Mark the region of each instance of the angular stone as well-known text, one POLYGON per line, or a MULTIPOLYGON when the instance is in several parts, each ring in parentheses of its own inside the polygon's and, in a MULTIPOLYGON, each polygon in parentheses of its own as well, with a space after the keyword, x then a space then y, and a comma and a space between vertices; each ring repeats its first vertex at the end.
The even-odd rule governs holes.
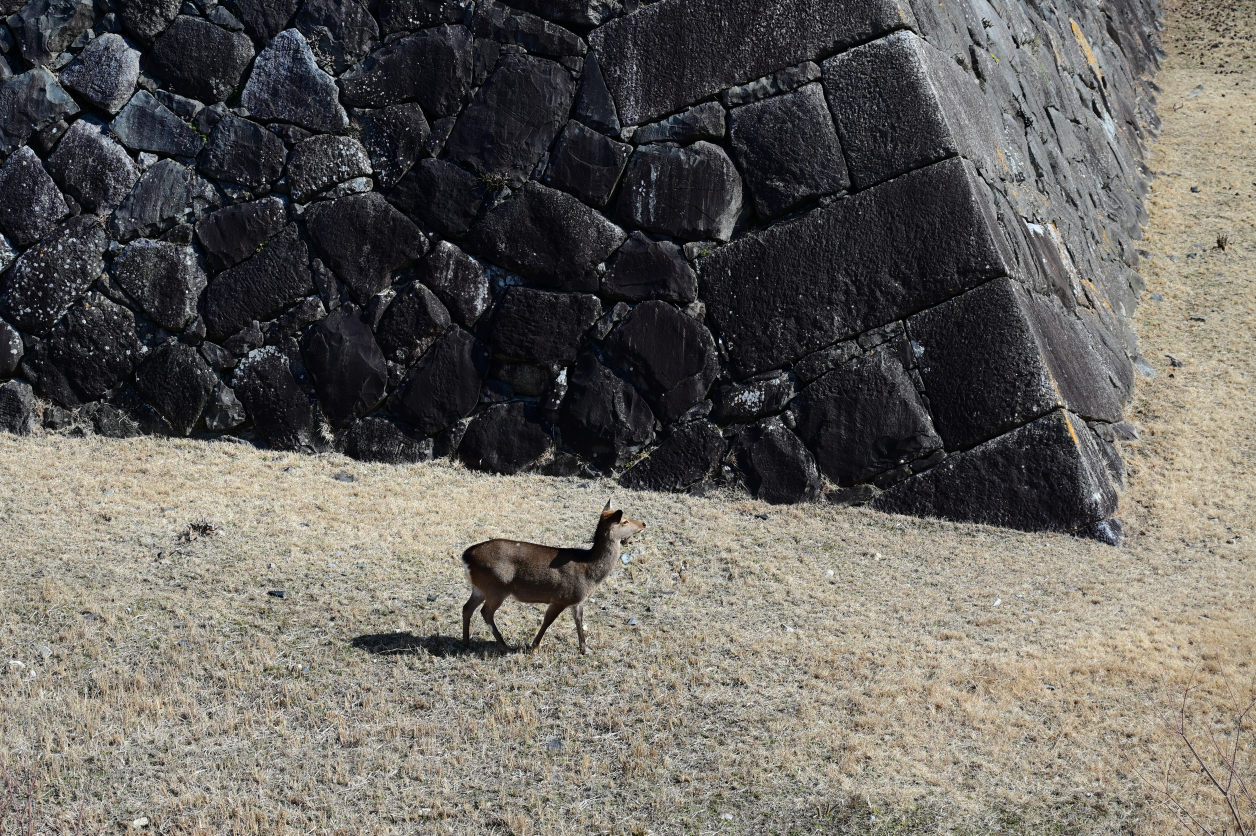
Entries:
POLYGON ((247 412, 236 396, 233 389, 220 381, 215 386, 204 412, 206 430, 213 432, 222 432, 238 426, 247 419, 247 412))
POLYGON ((583 27, 595 27, 621 14, 624 7, 622 0, 510 0, 510 5, 527 12, 558 23, 583 27))
POLYGON ((568 194, 530 182, 505 201, 493 209, 470 231, 469 242, 474 250, 485 258, 546 286, 576 289, 595 289, 597 281, 592 272, 595 267, 611 255, 626 239, 625 232, 568 194))
POLYGON ((80 108, 72 98, 57 82, 55 77, 44 68, 38 67, 27 72, 14 76, 0 84, 0 155, 6 155, 25 143, 32 135, 63 118, 79 112, 80 108))
POLYGON ((196 224, 196 233, 210 267, 214 271, 226 270, 254 254, 274 235, 284 228, 287 221, 286 209, 278 198, 268 197, 258 201, 232 205, 208 215, 196 224))
POLYGON ((449 242, 441 241, 415 270, 415 277, 433 291, 456 321, 468 329, 473 327, 488 308, 491 300, 488 277, 483 265, 449 242))
POLYGON ((698 263, 701 292, 713 330, 720 336, 736 375, 744 377, 796 360, 818 349, 923 309, 997 276, 1018 274, 1018 266, 998 223, 990 193, 967 161, 952 159, 912 173, 722 247, 698 263))
POLYGON ((632 152, 632 145, 614 141, 574 120, 565 127, 551 156, 544 178, 546 184, 570 193, 586 203, 598 208, 605 207, 609 201, 632 152))
POLYGON ((870 503, 880 511, 994 525, 1030 531, 1072 531, 1111 516, 1117 508, 1117 495, 1094 439, 1082 420, 1060 409, 963 453, 948 457, 944 462, 887 490, 870 503))
POLYGON ((792 504, 818 500, 821 484, 814 459, 801 440, 777 419, 768 419, 751 430, 744 455, 749 487, 756 497, 771 504, 792 504))
POLYGON ((782 93, 789 92, 821 78, 821 69, 815 62, 808 61, 793 67, 789 67, 749 83, 724 91, 721 95, 723 103, 729 107, 736 107, 758 101, 782 93))
POLYGON ((29 0, 7 21, 23 57, 29 64, 40 65, 47 64, 56 56, 71 46, 79 36, 92 27, 95 20, 94 4, 89 0, 29 0))
POLYGON ((664 145, 651 145, 638 148, 629 164, 618 201, 618 214, 628 224, 686 240, 716 239, 722 241, 729 240, 742 207, 743 193, 741 179, 735 166, 722 149, 704 140, 683 148, 664 145))
POLYGON ((726 112, 719 102, 706 102, 654 123, 636 128, 631 137, 638 145, 661 142, 672 142, 683 144, 698 140, 719 140, 724 137, 726 128, 726 112))
POLYGON ((609 134, 619 134, 621 127, 614 101, 607 88, 598 63, 594 55, 588 55, 585 59, 577 92, 573 116, 578 121, 597 131, 609 134))
POLYGON ((588 51, 585 42, 573 33, 542 18, 529 13, 516 11, 494 0, 479 0, 472 23, 473 34, 481 38, 490 38, 498 42, 522 46, 528 53, 554 58, 570 56, 582 56, 588 51))
POLYGON ((655 415, 665 424, 673 422, 704 399, 719 370, 714 339, 701 323, 662 301, 648 301, 640 304, 617 326, 604 343, 607 354, 625 374, 643 390, 655 415))
POLYGON ((0 385, 0 430, 17 435, 30 435, 40 423, 40 410, 31 385, 24 380, 11 380, 0 385))
POLYGON ((992 118, 975 81, 952 60, 912 32, 901 32, 836 56, 823 64, 824 84, 850 168, 851 182, 860 189, 959 153, 987 169, 997 142, 989 127, 992 118))
POLYGON ((539 460, 552 448, 553 442, 534 416, 530 419, 528 406, 521 402, 492 406, 475 417, 468 426, 457 450, 460 457, 470 469, 509 475, 516 474, 539 460))
POLYGON ((808 200, 845 190, 851 186, 841 147, 820 85, 813 83, 792 92, 734 109, 730 116, 730 139, 739 165, 746 178, 759 217, 766 220, 782 215, 808 200))
POLYGON ((339 77, 343 102, 358 107, 382 107, 405 101, 417 101, 431 120, 456 114, 470 89, 473 71, 473 39, 466 27, 445 25, 408 36, 376 50, 361 64, 339 77))
POLYGON ((55 151, 46 159, 46 169, 64 192, 74 198, 86 212, 107 213, 116 207, 131 190, 140 176, 140 171, 123 148, 105 135, 105 127, 98 122, 85 118, 76 121, 60 140, 55 151))
POLYGON ((287 150, 283 142, 278 136, 253 122, 233 115, 225 115, 216 125, 198 159, 198 167, 202 173, 212 177, 252 188, 257 188, 275 182, 283 173, 287 150))
POLYGON ((206 289, 204 301, 204 318, 209 338, 217 342, 237 332, 254 321, 267 321, 282 313, 284 309, 314 292, 313 278, 309 263, 309 254, 295 224, 289 224, 284 230, 272 237, 258 254, 216 276, 206 289))
POLYGON ((195 157, 204 145, 204 140, 190 125, 146 91, 138 90, 110 125, 110 130, 124 146, 133 151, 148 151, 153 153, 189 157, 195 157))
POLYGON ((389 399, 388 405, 391 412, 414 425, 427 435, 435 435, 471 413, 479 402, 480 391, 488 368, 488 349, 482 343, 460 328, 452 327, 444 334, 407 374, 400 387, 389 399))
POLYGON ((132 376, 139 361, 141 348, 136 332, 134 314, 128 309, 111 301, 94 291, 78 301, 48 334, 48 362, 57 368, 85 402, 98 399, 132 376))
POLYGON ((413 223, 377 193, 372 192, 312 205, 305 213, 306 227, 319 254, 362 304, 389 285, 391 276, 401 268, 423 256, 429 248, 428 240, 413 223))
POLYGON ((207 284, 207 279, 197 260, 195 250, 191 247, 144 239, 140 239, 127 245, 114 260, 113 273, 117 283, 141 305, 146 315, 163 328, 175 332, 183 330, 197 316, 197 300, 207 284))
POLYGON ((68 409, 73 409, 83 405, 83 401, 73 388, 62 370, 52 364, 49 359, 49 347, 47 342, 40 341, 36 343, 25 352, 20 367, 20 373, 33 385, 40 396, 68 409))
POLYGON ((277 35, 257 57, 241 98, 241 103, 256 120, 288 122, 315 132, 338 132, 348 127, 348 117, 339 101, 339 92, 334 79, 318 67, 308 43, 297 29, 287 29, 277 35))
POLYGON ((300 0, 229 0, 229 7, 243 24, 244 29, 259 46, 269 43, 288 27, 299 5, 300 0))
POLYGON ((170 340, 155 348, 140 367, 136 379, 136 391, 163 416, 176 433, 185 436, 191 435, 198 425, 213 394, 220 382, 210 366, 195 348, 176 340, 170 340))
POLYGON ((466 5, 462 0, 380 0, 378 7, 378 14, 383 34, 388 35, 398 32, 433 27, 443 23, 459 22, 465 19, 466 5))
POLYGON ((119 0, 119 16, 123 27, 145 46, 149 45, 168 28, 178 15, 182 5, 181 0, 119 0))
POLYGON ((89 216, 78 216, 67 221, 21 255, 2 278, 0 297, 11 321, 23 331, 38 335, 45 334, 104 271, 103 255, 108 244, 108 237, 96 218, 89 216))
POLYGON ((905 0, 789 0, 774 3, 730 2, 726 0, 664 0, 606 24, 588 36, 591 49, 595 52, 625 124, 636 125, 674 111, 733 86, 753 80, 778 69, 838 52, 896 30, 914 25, 914 15, 905 0))
POLYGON ((496 305, 492 322, 492 344, 496 355, 533 363, 568 365, 575 361, 585 332, 603 312, 600 301, 592 294, 562 293, 519 287, 509 287, 496 305))
POLYGON ((427 159, 419 162, 397 185, 389 195, 389 200, 400 209, 443 235, 454 236, 464 235, 474 222, 484 203, 488 188, 481 178, 454 163, 444 160, 427 159))
POLYGON ((108 228, 118 240, 125 241, 139 235, 154 235, 178 223, 193 223, 222 202, 216 190, 193 170, 170 159, 162 159, 145 171, 133 189, 121 203, 110 219, 108 228))
POLYGON ((296 15, 294 25, 304 35, 321 67, 330 74, 340 74, 366 57, 379 39, 378 25, 364 4, 358 0, 307 0, 296 15))
POLYGON ((704 478, 718 466, 728 446, 717 427, 709 422, 700 420, 677 425, 655 450, 624 473, 619 480, 622 485, 631 489, 670 492, 680 491, 704 478))
POLYGON ((671 241, 664 240, 656 241, 639 231, 633 231, 617 252, 602 282, 601 292, 608 297, 636 302, 654 299, 686 305, 697 300, 698 285, 696 274, 684 257, 680 247, 671 241))
POLYGON ((1031 295, 1018 282, 1000 278, 912 317, 908 323, 934 419, 948 450, 966 449, 1062 406, 1088 418, 1112 422, 1120 420, 1121 406, 1108 375, 1087 340, 1082 323, 1055 300, 1031 295))
POLYGON ((147 54, 147 67, 149 71, 169 82, 174 92, 203 102, 212 103, 224 101, 238 88, 254 56, 253 44, 244 33, 230 32, 200 18, 180 15, 156 40, 152 50, 147 54))
POLYGON ((594 352, 584 352, 571 373, 567 392, 562 404, 559 424, 564 444, 585 458, 601 466, 613 465, 632 451, 648 443, 652 436, 655 419, 647 403, 630 384, 620 378, 598 360, 594 352))
POLYGON ((287 172, 287 178, 292 197, 296 201, 304 203, 330 187, 354 178, 370 175, 372 171, 370 160, 361 144, 352 137, 343 136, 316 135, 304 140, 294 147, 289 157, 287 172))
POLYGON ((323 412, 333 426, 343 426, 369 412, 383 401, 388 380, 388 371, 384 356, 371 331, 359 311, 352 306, 343 306, 310 327, 301 341, 302 358, 313 380, 323 412))
POLYGON ((362 129, 361 141, 368 154, 378 187, 383 191, 391 189, 412 167, 419 158, 430 135, 430 128, 420 106, 415 103, 405 103, 374 110, 357 112, 356 118, 362 129))
POLYGON ((432 457, 432 443, 430 439, 416 439, 395 421, 383 416, 369 416, 354 424, 346 433, 343 440, 343 453, 356 460, 394 464, 428 462, 432 457))
POLYGON ((0 378, 11 378, 18 369, 25 350, 21 335, 13 326, 0 319, 0 378))
POLYGON ((497 67, 459 118, 445 146, 450 156, 486 174, 505 178, 513 186, 526 180, 567 120, 575 90, 575 83, 567 69, 552 61, 527 55, 505 55, 499 61, 497 67))
POLYGON ((721 425, 750 423, 768 415, 780 412, 785 409, 796 394, 795 380, 789 373, 777 370, 740 383, 722 386, 714 393, 711 419, 721 425))
POLYGON ((19 247, 27 247, 48 233, 56 223, 70 213, 61 193, 32 149, 24 146, 13 152, 0 168, 0 229, 19 247))
POLYGON ((119 34, 107 33, 94 39, 61 74, 61 81, 64 86, 82 95, 98 107, 111 114, 116 114, 129 99, 134 91, 140 70, 140 53, 130 48, 119 34))
POLYGON ((375 336, 387 359, 408 367, 420 357, 447 331, 451 324, 449 312, 433 292, 416 280, 401 288, 386 310, 375 331, 375 336))
POLYGON ((942 446, 912 381, 887 346, 856 358, 836 368, 803 390, 793 403, 797 433, 812 451, 822 472, 842 487, 861 482, 891 469, 927 456, 942 446))
POLYGON ((311 450, 315 447, 316 431, 312 406, 308 397, 296 381, 287 355, 277 347, 263 347, 252 352, 240 362, 234 373, 234 391, 246 408, 262 438, 273 448, 283 450, 311 450))

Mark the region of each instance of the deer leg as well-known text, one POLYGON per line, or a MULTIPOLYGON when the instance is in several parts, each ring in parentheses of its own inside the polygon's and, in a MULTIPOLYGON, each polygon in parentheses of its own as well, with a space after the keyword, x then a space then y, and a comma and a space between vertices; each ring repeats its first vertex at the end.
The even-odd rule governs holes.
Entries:
POLYGON ((588 652, 586 644, 586 635, 583 622, 583 602, 573 607, 573 617, 576 626, 579 643, 580 652, 583 654, 588 652))
POLYGON ((463 625, 463 644, 470 648, 470 622, 475 610, 485 599, 485 597, 478 587, 473 586, 470 597, 462 609, 463 625))
POLYGON ((534 651, 540 643, 543 636, 552 623, 561 613, 568 606, 556 602, 550 604, 545 614, 543 622, 531 646, 534 651))
POLYGON ((482 616, 491 629, 496 640, 502 649, 508 650, 509 646, 503 637, 494 620, 494 614, 504 601, 504 599, 490 599, 484 605, 481 611, 482 616))

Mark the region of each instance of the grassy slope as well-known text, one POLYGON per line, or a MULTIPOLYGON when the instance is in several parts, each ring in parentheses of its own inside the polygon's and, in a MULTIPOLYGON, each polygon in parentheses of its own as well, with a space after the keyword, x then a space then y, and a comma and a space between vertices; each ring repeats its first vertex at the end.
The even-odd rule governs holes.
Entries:
MULTIPOLYGON (((45 826, 111 832, 144 815, 159 832, 739 833, 784 832, 1164 833, 1165 816, 1141 779, 1168 778, 1188 802, 1215 813, 1161 722, 1193 677, 1200 717, 1223 705, 1222 663, 1240 692, 1253 687, 1253 420, 1256 140, 1255 84, 1246 37, 1256 19, 1249 1, 1223 16, 1221 2, 1172 6, 1159 143, 1153 149, 1154 186, 1144 268, 1150 294, 1137 319, 1145 353, 1160 375, 1143 383, 1131 412, 1145 440, 1125 448, 1131 471, 1122 511, 1133 533, 1127 548, 818 506, 779 509, 748 501, 631 494, 600 483, 478 476, 444 464, 402 469, 181 441, 0 437, 0 667, 0 716, 0 762, 35 779, 45 826), (503 534, 558 544, 582 543, 608 494, 651 527, 588 609, 593 655, 579 657, 569 616, 559 621, 538 655, 461 654, 454 643, 465 586, 456 554, 470 542, 503 534), (221 533, 183 543, 185 525, 211 518, 221 533)), ((498 619, 513 642, 531 637, 540 610, 509 603, 498 619)))

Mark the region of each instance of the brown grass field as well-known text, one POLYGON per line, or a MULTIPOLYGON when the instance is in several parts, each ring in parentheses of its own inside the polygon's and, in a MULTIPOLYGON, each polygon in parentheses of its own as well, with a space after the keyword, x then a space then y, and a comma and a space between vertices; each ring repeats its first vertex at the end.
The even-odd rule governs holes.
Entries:
MULTIPOLYGON (((1153 187, 1143 269, 1150 296, 1136 317, 1143 348, 1159 375, 1143 381, 1129 414, 1143 441, 1124 446, 1130 472, 1121 510, 1131 537, 1120 550, 1073 538, 907 519, 833 506, 770 507, 745 499, 627 493, 606 482, 477 476, 447 464, 400 468, 186 441, 0 436, 0 833, 875 834, 1166 834, 1182 832, 1159 792, 1166 787, 1205 825, 1226 827, 1225 810, 1170 728, 1191 685, 1186 717, 1195 741, 1233 721, 1227 681, 1241 703, 1256 695, 1256 557, 1251 478, 1256 469, 1256 86, 1256 3, 1170 1, 1162 95, 1163 137, 1152 148, 1153 187), (650 526, 587 608, 592 654, 579 656, 569 615, 554 625, 539 653, 496 655, 477 617, 475 653, 457 645, 466 586, 457 554, 474 541, 505 535, 568 546, 585 542, 607 497, 650 526), (188 524, 211 519, 218 533, 188 540, 188 524)), ((498 620, 512 643, 532 638, 541 608, 508 603, 498 620)))

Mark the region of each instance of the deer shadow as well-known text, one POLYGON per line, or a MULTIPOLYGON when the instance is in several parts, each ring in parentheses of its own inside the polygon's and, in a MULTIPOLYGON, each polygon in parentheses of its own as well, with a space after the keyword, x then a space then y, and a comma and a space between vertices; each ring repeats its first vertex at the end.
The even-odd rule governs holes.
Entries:
POLYGON ((360 635, 351 640, 351 647, 376 655, 418 655, 422 653, 439 658, 469 655, 476 655, 481 657, 512 654, 522 652, 524 648, 512 647, 504 651, 493 641, 473 640, 469 649, 458 638, 437 634, 421 636, 406 632, 360 635))

